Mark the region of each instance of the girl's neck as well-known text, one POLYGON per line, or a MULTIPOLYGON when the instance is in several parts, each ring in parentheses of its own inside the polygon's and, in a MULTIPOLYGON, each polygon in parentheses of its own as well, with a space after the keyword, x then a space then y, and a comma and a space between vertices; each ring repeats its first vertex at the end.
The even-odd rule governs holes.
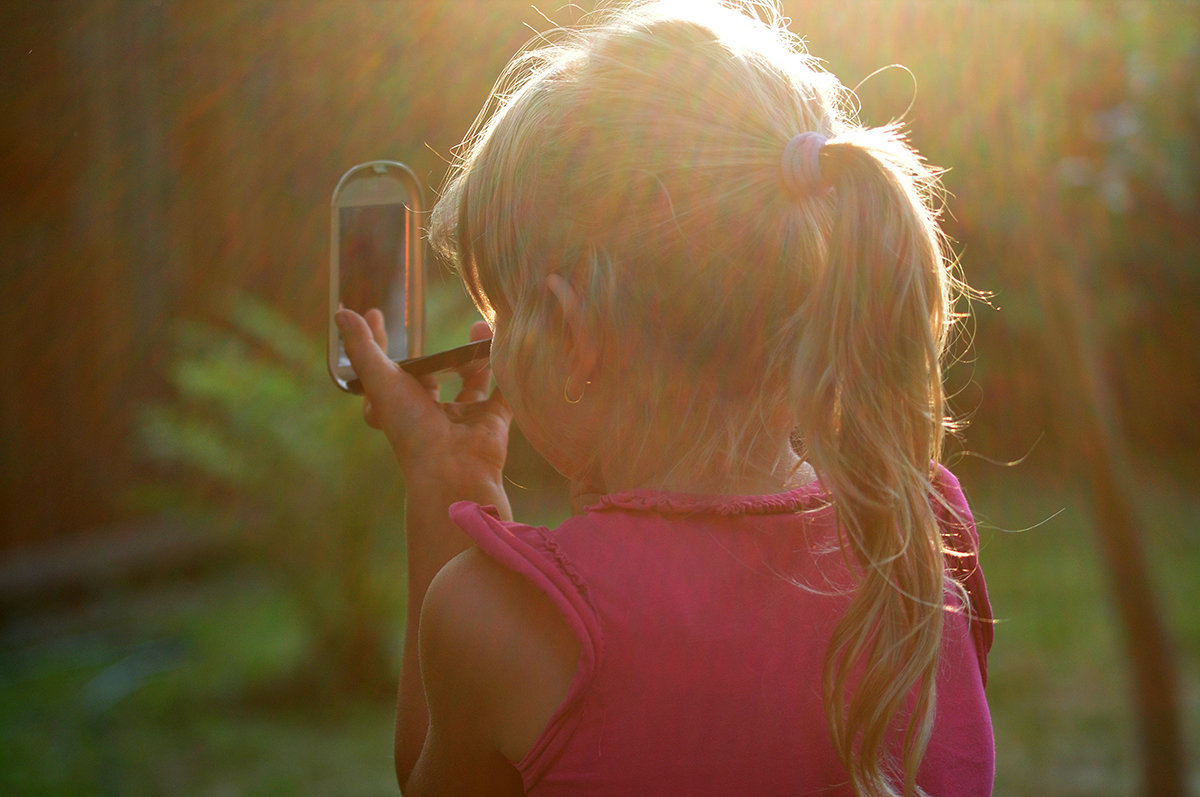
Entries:
POLYGON ((706 495, 765 495, 785 492, 802 486, 817 478, 811 466, 799 458, 788 443, 781 454, 775 448, 770 456, 746 457, 734 473, 727 469, 713 467, 711 462, 701 463, 678 463, 664 472, 656 473, 636 473, 621 465, 610 463, 605 469, 603 482, 607 491, 613 493, 633 489, 654 489, 669 492, 706 495))

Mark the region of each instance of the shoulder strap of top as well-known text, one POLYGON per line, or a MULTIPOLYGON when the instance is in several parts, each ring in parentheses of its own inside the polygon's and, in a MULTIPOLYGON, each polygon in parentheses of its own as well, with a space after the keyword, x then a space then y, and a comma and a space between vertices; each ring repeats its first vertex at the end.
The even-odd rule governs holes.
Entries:
POLYGON ((528 789, 539 781, 579 724, 575 707, 591 685, 602 646, 601 626, 588 597, 587 585, 558 546, 552 534, 544 528, 503 521, 495 507, 484 507, 471 502, 460 502, 450 506, 450 517, 488 556, 525 578, 548 597, 571 628, 581 645, 579 661, 566 698, 549 721, 545 730, 525 757, 516 764, 528 789))

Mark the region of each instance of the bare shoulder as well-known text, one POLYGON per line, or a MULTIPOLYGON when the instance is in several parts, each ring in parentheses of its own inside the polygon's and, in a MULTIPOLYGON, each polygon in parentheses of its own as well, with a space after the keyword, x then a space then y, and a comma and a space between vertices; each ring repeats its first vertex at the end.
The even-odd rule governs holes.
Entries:
POLYGON ((574 634, 547 596, 527 580, 472 547, 447 564, 431 584, 422 608, 420 635, 422 675, 430 701, 431 728, 439 722, 474 726, 485 738, 480 741, 513 762, 524 757, 566 696, 579 659, 580 645, 574 634))

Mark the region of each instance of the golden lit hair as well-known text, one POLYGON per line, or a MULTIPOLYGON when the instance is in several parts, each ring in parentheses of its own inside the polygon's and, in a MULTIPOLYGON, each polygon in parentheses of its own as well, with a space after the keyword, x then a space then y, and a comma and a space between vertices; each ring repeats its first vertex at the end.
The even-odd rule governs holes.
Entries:
POLYGON ((846 90, 808 56, 773 3, 639 2, 602 12, 587 26, 545 34, 511 62, 465 142, 433 214, 430 239, 454 263, 484 316, 505 315, 513 358, 538 375, 538 339, 554 311, 543 283, 548 273, 560 273, 575 285, 607 360, 629 376, 611 413, 607 446, 647 477, 665 479, 680 462, 711 461, 732 480, 745 474, 745 453, 774 419, 785 418, 819 477, 838 516, 842 550, 860 577, 826 654, 824 697, 830 737, 860 795, 920 795, 915 778, 932 729, 947 579, 932 476, 945 425, 941 365, 956 284, 947 244, 937 225, 936 176, 893 127, 868 129, 856 123, 846 90), (797 201, 781 186, 780 159, 790 137, 806 130, 829 137, 818 159, 831 191, 797 201), (646 430, 656 424, 671 431, 648 447, 646 430))

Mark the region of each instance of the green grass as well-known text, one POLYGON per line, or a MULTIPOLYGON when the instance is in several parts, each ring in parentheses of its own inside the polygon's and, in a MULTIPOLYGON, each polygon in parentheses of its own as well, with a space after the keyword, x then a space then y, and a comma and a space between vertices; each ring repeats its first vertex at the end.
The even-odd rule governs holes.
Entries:
MULTIPOLYGON (((1035 794, 1058 797, 1100 797, 1137 794, 1140 788, 1138 752, 1124 643, 1084 498, 1072 489, 1024 483, 1006 472, 969 493, 982 529, 982 559, 998 624, 990 662, 989 700, 993 711, 998 754, 997 795, 1035 794)), ((1200 733, 1200 619, 1195 573, 1200 572, 1199 516, 1197 501, 1180 488, 1148 485, 1143 487, 1141 508, 1149 535, 1147 546, 1160 604, 1169 620, 1178 649, 1189 750, 1200 733)))
POLYGON ((82 607, 36 612, 8 620, 0 654, 0 793, 26 795, 274 795, 319 794, 376 795, 396 793, 391 763, 391 702, 309 692, 289 680, 305 651, 301 617, 287 604, 283 591, 258 574, 241 568, 202 580, 117 592, 82 607))
MULTIPOLYGON (((20 795, 396 795, 391 763, 392 700, 310 692, 292 678, 306 648, 302 619, 269 577, 242 565, 197 578, 118 589, 80 605, 10 612, 0 630, 0 793, 20 795)), ((1096 796, 1137 794, 1138 762, 1121 640, 1083 502, 1071 491, 1027 484, 1021 473, 1001 473, 993 482, 964 480, 983 527, 983 558, 998 624, 989 687, 999 749, 996 795, 1096 796)), ((1153 566, 1180 650, 1190 741, 1200 738, 1200 605, 1194 573, 1200 572, 1199 501, 1178 488, 1150 484, 1143 492, 1153 566)))

